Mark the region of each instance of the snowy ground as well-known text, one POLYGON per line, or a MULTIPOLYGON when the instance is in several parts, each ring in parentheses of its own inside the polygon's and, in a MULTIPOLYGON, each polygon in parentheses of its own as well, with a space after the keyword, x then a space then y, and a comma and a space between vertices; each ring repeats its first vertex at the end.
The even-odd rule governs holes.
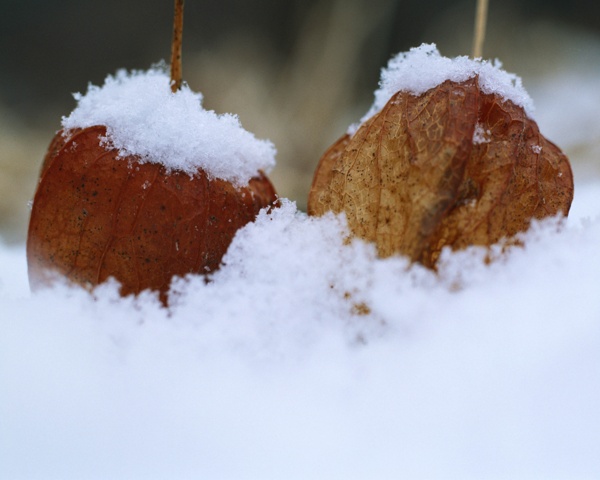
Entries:
MULTIPOLYGON (((28 290, 24 247, 0 246, 0 478, 5 479, 360 479, 416 478, 463 479, 588 479, 600 477, 600 179, 593 173, 597 159, 583 158, 575 170, 576 192, 571 214, 566 222, 547 221, 525 234, 525 246, 500 254, 487 266, 478 249, 446 256, 439 277, 417 267, 409 268, 402 259, 376 260, 371 247, 357 242, 344 246, 344 223, 334 219, 309 219, 290 203, 241 230, 212 284, 191 278, 177 283, 178 299, 168 312, 151 296, 120 299, 115 285, 103 286, 92 295, 63 285, 31 296, 28 290)), ((564 102, 559 113, 570 121, 552 126, 553 115, 536 103, 542 129, 561 146, 574 146, 583 127, 597 110, 564 102)), ((550 87, 543 106, 562 98, 550 87)))
POLYGON ((179 285, 181 297, 169 313, 150 299, 119 299, 112 285, 92 295, 64 287, 31 296, 28 291, 23 247, 0 250, 0 385, 0 477, 9 479, 314 478, 596 478, 600 473, 600 412, 600 186, 599 182, 579 187, 571 218, 562 229, 552 223, 528 233, 525 249, 515 249, 486 268, 476 252, 449 256, 439 279, 420 269, 407 270, 401 259, 375 260, 371 249, 360 244, 342 247, 337 222, 309 220, 289 205, 242 231, 227 259, 228 263, 209 286, 195 280, 179 285), (368 304, 371 315, 352 314, 352 302, 368 304))

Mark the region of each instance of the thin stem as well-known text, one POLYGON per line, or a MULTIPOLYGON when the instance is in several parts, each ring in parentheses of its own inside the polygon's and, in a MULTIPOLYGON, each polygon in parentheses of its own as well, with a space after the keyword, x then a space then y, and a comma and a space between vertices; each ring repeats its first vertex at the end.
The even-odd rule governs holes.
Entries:
POLYGON ((474 58, 482 57, 484 38, 485 40, 485 35, 487 19, 488 0, 477 0, 475 27, 473 42, 472 54, 474 58))
POLYGON ((171 89, 174 94, 177 91, 181 88, 182 80, 182 44, 183 22, 183 16, 184 0, 175 0, 174 28, 173 33, 171 57, 171 89))

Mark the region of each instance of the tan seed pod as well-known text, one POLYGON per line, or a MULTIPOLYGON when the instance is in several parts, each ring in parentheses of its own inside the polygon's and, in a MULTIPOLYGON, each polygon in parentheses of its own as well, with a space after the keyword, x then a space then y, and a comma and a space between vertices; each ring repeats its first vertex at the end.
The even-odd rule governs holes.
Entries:
POLYGON ((316 170, 308 202, 308 214, 321 215, 328 211, 346 214, 351 232, 357 237, 376 243, 381 258, 400 253, 429 267, 434 267, 443 247, 460 249, 473 245, 491 245, 528 228, 531 220, 562 214, 567 215, 573 198, 573 176, 568 160, 558 147, 542 136, 536 123, 527 116, 523 108, 493 93, 482 93, 477 77, 461 82, 447 81, 418 96, 401 91, 392 96, 383 109, 361 125, 354 135, 344 135, 323 155, 316 170))

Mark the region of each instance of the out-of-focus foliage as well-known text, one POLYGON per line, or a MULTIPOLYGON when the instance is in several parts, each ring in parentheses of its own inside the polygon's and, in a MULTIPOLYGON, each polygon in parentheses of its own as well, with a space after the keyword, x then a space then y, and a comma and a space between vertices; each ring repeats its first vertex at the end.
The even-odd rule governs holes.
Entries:
MULTIPOLYGON (((475 1, 297 0, 283 2, 275 0, 188 0, 183 39, 183 76, 194 90, 204 93, 206 108, 239 114, 244 127, 259 137, 272 139, 278 149, 277 166, 271 178, 279 194, 292 199, 304 210, 311 179, 318 160, 328 146, 365 113, 372 100, 380 70, 392 54, 426 42, 434 42, 446 56, 470 53, 475 1)), ((61 121, 75 105, 70 93, 86 90, 88 82, 98 85, 118 68, 143 69, 162 59, 169 60, 172 22, 172 2, 61 0, 23 2, 0 0, 0 187, 0 237, 17 242, 25 238, 28 213, 27 207, 45 150, 61 121)), ((484 57, 501 58, 507 70, 522 75, 527 90, 566 69, 600 64, 596 31, 600 31, 600 4, 589 0, 573 3, 554 1, 529 0, 525 2, 492 2, 484 57)), ((578 157, 566 148, 577 175, 578 157)), ((541 116, 550 117, 533 95, 541 116)), ((577 152, 593 151, 580 145, 577 152)), ((560 138, 549 137, 561 146, 560 138)))

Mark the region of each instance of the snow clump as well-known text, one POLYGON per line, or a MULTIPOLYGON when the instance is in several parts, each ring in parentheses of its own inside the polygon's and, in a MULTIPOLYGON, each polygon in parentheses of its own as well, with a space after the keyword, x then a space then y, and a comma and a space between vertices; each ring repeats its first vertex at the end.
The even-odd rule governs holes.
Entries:
POLYGON ((70 115, 62 118, 62 126, 66 131, 103 124, 107 129, 106 144, 119 150, 121 156, 138 156, 140 161, 162 164, 168 169, 182 170, 192 175, 202 168, 210 178, 218 178, 229 181, 238 186, 246 185, 251 177, 256 176, 259 170, 267 173, 274 167, 276 150, 271 142, 257 139, 254 135, 243 129, 237 116, 232 114, 218 114, 202 107, 202 94, 193 92, 185 83, 176 93, 171 92, 170 79, 164 68, 157 67, 144 71, 128 72, 120 69, 114 76, 109 75, 102 87, 90 85, 86 94, 76 93, 77 106, 70 115))
MULTIPOLYGON (((486 94, 495 93, 505 100, 509 100, 523 108, 528 116, 532 118, 534 109, 532 99, 523 87, 521 77, 502 70, 502 63, 498 60, 491 62, 480 58, 471 59, 467 56, 459 56, 452 59, 441 55, 435 44, 423 44, 406 52, 400 53, 390 59, 386 68, 382 69, 379 89, 374 92, 375 98, 373 105, 360 121, 361 124, 383 109, 386 104, 393 95, 400 91, 404 91, 415 95, 420 95, 448 80, 456 82, 462 82, 478 75, 480 88, 486 94)), ((347 132, 351 135, 358 129, 359 124, 352 124, 347 132)))

